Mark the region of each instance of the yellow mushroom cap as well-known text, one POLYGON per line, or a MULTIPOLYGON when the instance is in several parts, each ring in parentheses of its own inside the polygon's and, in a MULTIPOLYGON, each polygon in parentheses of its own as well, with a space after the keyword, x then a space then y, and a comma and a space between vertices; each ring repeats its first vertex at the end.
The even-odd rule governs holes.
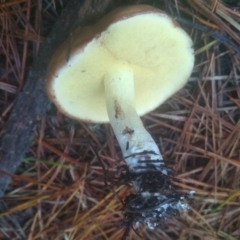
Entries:
MULTIPOLYGON (((150 6, 144 5, 137 5, 118 9, 106 16, 95 25, 84 29, 76 30, 70 38, 56 51, 51 60, 49 65, 47 79, 47 92, 51 99, 62 112, 72 118, 77 119, 94 122, 109 122, 107 111, 103 82, 105 75, 116 71, 121 71, 121 67, 129 69, 133 72, 135 93, 135 103, 136 111, 140 116, 156 108, 177 91, 186 83, 192 71, 194 62, 194 56, 192 46, 192 41, 185 31, 180 28, 170 17, 163 12, 150 6)), ((116 91, 122 91, 117 88, 116 91)))

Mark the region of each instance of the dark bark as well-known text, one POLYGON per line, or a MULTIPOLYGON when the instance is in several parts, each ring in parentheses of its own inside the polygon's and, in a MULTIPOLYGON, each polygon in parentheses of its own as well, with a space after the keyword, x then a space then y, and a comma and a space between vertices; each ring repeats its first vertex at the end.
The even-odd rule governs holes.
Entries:
MULTIPOLYGON (((88 0, 84 1, 80 0, 70 0, 67 6, 59 19, 54 26, 48 38, 41 48, 37 57, 30 70, 23 90, 17 97, 6 126, 1 134, 0 143, 0 170, 9 173, 14 173, 19 165, 31 142, 36 127, 40 119, 46 112, 49 101, 46 95, 45 88, 45 81, 48 63, 50 58, 54 51, 67 37, 76 27, 85 25, 92 22, 102 16, 106 11, 110 4, 111 0, 88 0)), ((0 197, 2 197, 8 186, 11 179, 5 175, 0 175, 0 197)))

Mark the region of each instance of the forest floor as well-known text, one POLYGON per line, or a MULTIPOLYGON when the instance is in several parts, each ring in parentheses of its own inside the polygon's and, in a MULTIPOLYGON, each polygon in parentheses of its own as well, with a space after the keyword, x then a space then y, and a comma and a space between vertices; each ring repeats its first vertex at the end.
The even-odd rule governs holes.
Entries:
MULTIPOLYGON (((190 209, 176 218, 168 219, 164 227, 153 230, 142 227, 130 231, 129 239, 140 239, 139 234, 143 239, 160 240, 213 240, 218 239, 236 240, 240 239, 240 88, 240 8, 237 1, 199 0, 155 0, 137 1, 111 0, 117 5, 146 3, 162 9, 174 17, 180 17, 179 23, 189 34, 193 40, 196 59, 193 73, 185 87, 155 110, 142 117, 144 125, 157 143, 164 158, 176 162, 172 167, 176 172, 175 186, 180 188, 186 193, 193 189, 195 193, 191 198, 190 209)), ((116 196, 124 198, 131 192, 131 186, 120 186, 111 191, 105 184, 105 173, 102 168, 101 161, 110 175, 117 169, 116 160, 122 160, 120 149, 109 124, 91 124, 71 120, 59 112, 53 105, 49 105, 46 114, 39 119, 39 123, 34 131, 34 136, 16 173, 12 175, 12 180, 2 200, 5 210, 0 212, 0 239, 89 240, 112 240, 121 239, 126 229, 121 223, 123 219, 122 204, 116 196)), ((17 94, 21 91, 33 62, 44 44, 53 25, 68 1, 64 0, 10 0, 0 2, 0 44, 0 129, 4 129, 14 107, 17 94)))

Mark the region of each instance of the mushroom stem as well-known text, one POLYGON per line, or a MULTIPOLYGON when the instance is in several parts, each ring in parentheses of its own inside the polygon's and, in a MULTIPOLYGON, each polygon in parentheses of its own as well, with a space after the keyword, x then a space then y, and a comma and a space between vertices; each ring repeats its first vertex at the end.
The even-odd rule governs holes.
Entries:
MULTIPOLYGON (((135 192, 127 197, 124 202, 124 212, 128 219, 134 219, 135 223, 145 223, 149 228, 153 229, 161 224, 161 220, 177 215, 180 210, 188 210, 188 205, 184 202, 187 196, 180 194, 172 187, 171 178, 171 172, 166 168, 159 150, 156 144, 144 127, 135 109, 134 82, 134 77, 133 73, 127 64, 121 63, 116 66, 104 76, 104 84, 107 109, 111 124, 120 146, 126 163, 130 173, 127 179, 132 182, 135 192)), ((189 195, 193 194, 190 191, 189 195)))
POLYGON ((164 163, 161 161, 162 157, 158 148, 151 136, 144 127, 141 120, 136 111, 135 107, 134 78, 132 70, 125 64, 118 64, 104 76, 104 84, 106 100, 107 110, 111 125, 117 138, 123 154, 124 159, 128 166, 130 172, 139 172, 146 171, 146 167, 149 166, 150 160, 152 165, 156 169, 160 169, 164 175, 168 173, 161 167, 164 163))

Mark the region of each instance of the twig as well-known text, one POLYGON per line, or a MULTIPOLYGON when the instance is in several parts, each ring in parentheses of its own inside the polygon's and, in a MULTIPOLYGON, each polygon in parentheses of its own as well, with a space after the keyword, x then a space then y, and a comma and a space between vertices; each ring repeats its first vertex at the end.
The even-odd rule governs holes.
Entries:
POLYGON ((219 42, 230 47, 238 54, 240 54, 240 46, 234 42, 231 38, 225 35, 224 32, 218 31, 216 31, 210 28, 200 24, 193 23, 189 21, 179 17, 175 17, 175 20, 180 23, 188 27, 190 27, 203 32, 207 34, 208 36, 212 36, 214 38, 219 42))

